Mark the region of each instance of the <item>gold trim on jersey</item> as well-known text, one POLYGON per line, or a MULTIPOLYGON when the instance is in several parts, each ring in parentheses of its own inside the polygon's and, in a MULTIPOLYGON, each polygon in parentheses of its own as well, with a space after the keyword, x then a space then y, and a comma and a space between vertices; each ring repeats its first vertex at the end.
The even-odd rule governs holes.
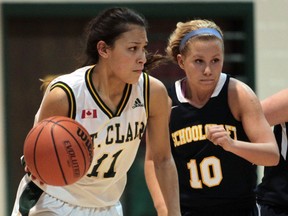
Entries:
POLYGON ((125 88, 124 89, 124 93, 123 97, 122 97, 118 107, 118 112, 117 110, 116 116, 119 116, 121 114, 125 107, 129 99, 129 97, 131 93, 132 89, 132 85, 130 84, 126 84, 125 88))
POLYGON ((149 76, 148 74, 143 72, 144 82, 144 101, 146 113, 147 119, 149 115, 149 90, 150 92, 149 86, 150 88, 149 81, 149 76))
POLYGON ((75 119, 76 115, 76 103, 74 95, 72 89, 65 83, 60 81, 55 83, 51 86, 50 91, 57 87, 58 87, 64 90, 67 95, 69 106, 68 117, 75 119))
POLYGON ((115 116, 120 116, 126 105, 129 99, 132 89, 132 84, 126 84, 126 85, 123 92, 125 92, 124 93, 120 101, 118 107, 117 105, 117 110, 114 114, 106 104, 104 103, 94 87, 92 81, 92 72, 94 67, 93 67, 89 69, 86 74, 85 77, 86 84, 88 89, 95 101, 98 105, 101 110, 110 118, 117 117, 115 116))

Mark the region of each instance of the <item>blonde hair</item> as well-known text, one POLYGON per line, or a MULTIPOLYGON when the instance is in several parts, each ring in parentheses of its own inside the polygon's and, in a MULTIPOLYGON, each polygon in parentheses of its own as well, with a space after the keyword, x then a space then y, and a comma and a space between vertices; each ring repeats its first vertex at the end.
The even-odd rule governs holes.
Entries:
POLYGON ((40 87, 40 89, 44 94, 51 81, 55 79, 57 77, 61 75, 59 74, 50 74, 48 75, 47 75, 43 78, 38 79, 42 82, 42 83, 40 87))
MULTIPOLYGON (((203 20, 199 19, 195 20, 193 20, 185 22, 178 22, 176 25, 176 29, 172 33, 169 38, 168 40, 168 44, 166 48, 166 52, 169 57, 174 61, 177 62, 177 55, 181 53, 181 54, 185 54, 188 51, 187 46, 183 46, 185 47, 180 51, 180 44, 182 39, 190 32, 198 29, 205 28, 209 28, 216 29, 221 35, 223 38, 223 34, 219 26, 218 26, 212 21, 204 19, 203 20)), ((213 37, 214 38, 216 36, 210 35, 200 35, 196 37, 205 38, 209 38, 213 37)), ((224 49, 224 42, 223 44, 223 51, 224 49)))

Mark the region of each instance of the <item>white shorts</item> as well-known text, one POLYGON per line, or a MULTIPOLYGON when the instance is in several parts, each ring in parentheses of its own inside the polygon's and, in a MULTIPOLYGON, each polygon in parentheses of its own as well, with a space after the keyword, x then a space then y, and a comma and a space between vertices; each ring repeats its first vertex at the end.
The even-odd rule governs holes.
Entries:
POLYGON ((112 206, 97 208, 91 208, 72 205, 57 199, 47 194, 33 184, 30 183, 30 179, 26 176, 24 176, 19 185, 14 206, 11 216, 73 216, 123 216, 122 206, 120 202, 112 206), (33 191, 33 193, 30 193, 24 196, 24 191, 33 191), (22 210, 23 214, 20 213, 20 207, 22 210), (30 205, 34 200, 35 204, 30 205), (28 190, 28 186, 30 189, 28 190))

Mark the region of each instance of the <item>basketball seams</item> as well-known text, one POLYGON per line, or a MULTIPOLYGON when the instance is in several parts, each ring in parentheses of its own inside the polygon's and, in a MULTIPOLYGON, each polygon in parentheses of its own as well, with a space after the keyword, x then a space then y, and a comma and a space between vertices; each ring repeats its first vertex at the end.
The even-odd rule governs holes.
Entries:
POLYGON ((36 124, 34 126, 30 131, 27 136, 24 143, 24 157, 30 172, 34 176, 40 181, 48 185, 61 186, 68 185, 76 182, 86 174, 91 164, 93 155, 93 143, 87 130, 77 121, 68 117, 60 116, 54 116, 43 120, 36 124))
POLYGON ((43 177, 42 179, 40 172, 38 171, 37 162, 36 163, 37 159, 36 157, 37 153, 36 155, 37 144, 40 136, 41 136, 42 132, 45 127, 45 125, 43 125, 40 131, 37 136, 37 137, 35 141, 33 157, 34 158, 35 170, 37 174, 40 179, 40 181, 43 181, 43 177))
POLYGON ((50 131, 53 144, 55 155, 56 153, 57 162, 58 160, 58 165, 62 175, 63 181, 64 179, 65 184, 68 184, 67 181, 66 177, 64 173, 63 168, 59 155, 58 150, 56 146, 56 142, 55 142, 53 130, 55 126, 60 126, 56 123, 58 122, 53 122, 53 126, 52 124, 50 131))
MULTIPOLYGON (((58 126, 62 127, 74 140, 77 144, 79 148, 81 151, 82 157, 85 158, 85 152, 83 151, 87 150, 87 152, 86 152, 89 157, 89 153, 87 149, 85 147, 83 150, 84 145, 78 142, 77 138, 64 126, 59 123, 63 122, 67 122, 72 123, 78 127, 82 127, 76 122, 65 120, 61 120, 56 122, 58 126)), ((87 167, 88 168, 89 168, 86 162, 86 160, 84 160, 84 165, 85 167, 83 171, 84 173, 82 174, 86 174, 87 167)), ((87 134, 89 133, 86 130, 87 134)))
MULTIPOLYGON (((37 134, 33 147, 33 161, 35 165, 34 167, 38 178, 40 178, 39 180, 44 182, 43 178, 41 176, 39 170, 38 172, 37 162, 36 162, 37 160, 36 155, 37 155, 36 153, 37 145, 39 138, 41 135, 43 130, 47 124, 48 122, 44 121, 42 122, 40 122, 42 123, 36 126, 38 126, 37 128, 35 127, 31 130, 27 136, 27 138, 25 140, 25 145, 27 145, 27 142, 26 142, 30 137, 31 133, 32 135, 34 131, 37 130, 40 125, 42 125, 42 127, 37 134), (46 124, 44 124, 45 122, 46 124)), ((29 170, 29 163, 27 160, 26 163, 29 170)))

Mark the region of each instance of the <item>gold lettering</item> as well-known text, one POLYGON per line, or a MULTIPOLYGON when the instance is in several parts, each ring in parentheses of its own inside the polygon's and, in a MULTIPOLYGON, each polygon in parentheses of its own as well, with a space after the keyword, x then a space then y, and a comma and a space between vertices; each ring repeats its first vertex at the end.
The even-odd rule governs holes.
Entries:
MULTIPOLYGON (((175 147, 177 147, 185 144, 207 139, 207 133, 208 127, 215 125, 217 124, 207 124, 203 125, 199 124, 201 125, 194 125, 190 127, 183 128, 176 131, 171 134, 172 139, 175 147), (204 131, 203 129, 204 127, 204 131)), ((220 126, 222 125, 233 139, 237 139, 237 130, 235 126, 219 124, 220 126)))
POLYGON ((186 142, 189 142, 187 143, 192 142, 193 138, 193 133, 192 135, 190 127, 188 127, 183 130, 185 130, 186 142))
POLYGON ((225 125, 225 128, 226 130, 229 134, 232 139, 237 140, 237 136, 236 127, 234 126, 229 125, 225 125))

